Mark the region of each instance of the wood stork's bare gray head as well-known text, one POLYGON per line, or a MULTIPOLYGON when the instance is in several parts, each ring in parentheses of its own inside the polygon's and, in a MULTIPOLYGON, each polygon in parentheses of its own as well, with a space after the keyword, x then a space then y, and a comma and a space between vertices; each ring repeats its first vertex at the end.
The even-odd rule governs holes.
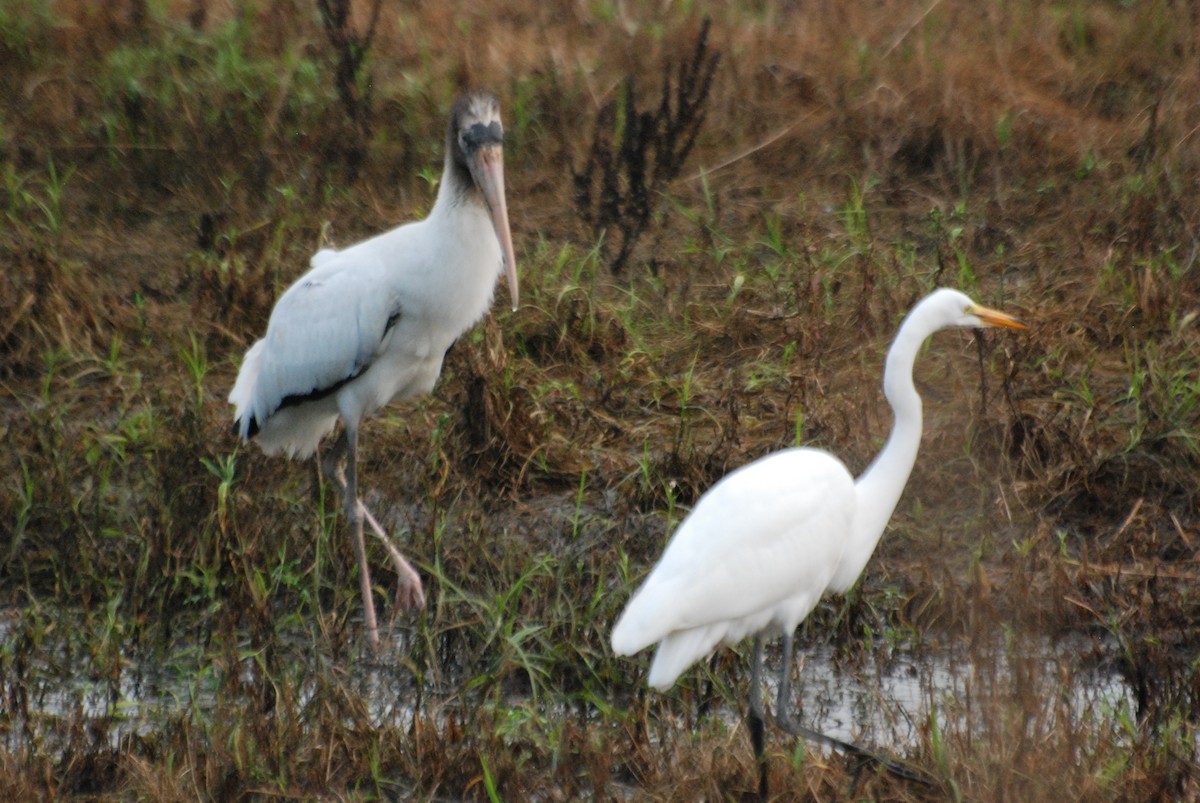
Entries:
POLYGON ((474 184, 489 212, 502 251, 513 309, 518 309, 518 285, 513 247, 506 206, 503 161, 503 130, 498 99, 490 93, 476 90, 468 92, 458 99, 451 114, 447 146, 454 166, 461 174, 464 170, 470 180, 463 183, 468 187, 474 184))

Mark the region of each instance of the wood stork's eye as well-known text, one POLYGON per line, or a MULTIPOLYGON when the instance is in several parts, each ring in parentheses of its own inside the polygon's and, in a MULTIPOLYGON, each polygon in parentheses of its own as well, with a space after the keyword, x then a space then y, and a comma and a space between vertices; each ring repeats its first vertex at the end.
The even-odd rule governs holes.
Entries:
POLYGON ((460 134, 460 143, 465 153, 472 153, 479 148, 489 145, 503 145, 503 128, 497 120, 488 124, 476 123, 464 129, 460 134))

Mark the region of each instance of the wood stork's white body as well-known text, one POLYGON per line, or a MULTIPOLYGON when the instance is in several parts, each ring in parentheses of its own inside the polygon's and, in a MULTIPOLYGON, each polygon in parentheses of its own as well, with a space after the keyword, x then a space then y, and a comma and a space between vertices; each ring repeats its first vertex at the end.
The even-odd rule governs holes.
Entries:
POLYGON ((506 268, 514 310, 517 304, 517 280, 504 191, 502 137, 498 101, 488 93, 470 92, 455 103, 447 133, 445 167, 434 207, 426 219, 409 223, 342 250, 323 249, 312 257, 309 270, 281 295, 269 319, 266 336, 249 348, 228 399, 235 407, 235 429, 244 440, 255 440, 266 453, 302 457, 313 456, 321 439, 342 419, 344 432, 325 462, 328 475, 343 491, 346 515, 352 526, 364 602, 364 616, 370 642, 379 642, 369 574, 362 542, 364 518, 384 544, 398 572, 399 597, 411 607, 422 607, 424 600, 420 579, 357 497, 357 439, 362 419, 397 398, 407 398, 433 389, 448 347, 489 310, 498 274, 506 268), (344 474, 338 461, 346 455, 344 474))
POLYGON ((280 297, 270 317, 266 336, 249 349, 229 399, 236 407, 240 435, 247 438, 252 421, 261 421, 254 441, 267 453, 302 458, 313 456, 319 441, 332 431, 338 419, 360 421, 392 401, 432 391, 446 352, 455 339, 484 316, 491 304, 496 282, 504 263, 487 209, 477 204, 453 203, 451 184, 445 183, 429 216, 339 251, 324 249, 312 257, 311 268, 280 297), (309 401, 281 406, 285 399, 312 395, 309 401), (324 395, 319 391, 337 386, 336 390, 324 395))

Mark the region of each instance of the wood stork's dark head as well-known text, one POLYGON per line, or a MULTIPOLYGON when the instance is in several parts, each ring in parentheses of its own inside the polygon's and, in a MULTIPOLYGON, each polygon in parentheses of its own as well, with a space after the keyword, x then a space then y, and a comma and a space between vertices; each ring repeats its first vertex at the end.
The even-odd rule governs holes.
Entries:
POLYGON ((479 89, 463 94, 454 105, 447 137, 447 147, 452 166, 458 175, 464 188, 475 188, 490 213, 494 229, 502 251, 514 312, 518 304, 518 286, 514 254, 506 207, 503 160, 503 130, 498 99, 490 93, 479 89))

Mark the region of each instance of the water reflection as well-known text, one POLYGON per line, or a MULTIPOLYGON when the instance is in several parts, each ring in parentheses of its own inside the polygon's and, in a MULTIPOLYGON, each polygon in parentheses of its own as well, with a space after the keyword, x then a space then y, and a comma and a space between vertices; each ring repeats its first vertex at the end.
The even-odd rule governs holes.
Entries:
MULTIPOLYGON (((867 745, 887 745, 897 752, 917 743, 931 726, 944 731, 983 737, 1000 723, 1011 729, 1015 717, 1031 735, 1054 728, 1066 718, 1075 723, 1134 711, 1134 694, 1116 673, 1095 666, 1096 644, 1081 638, 1016 637, 1001 631, 990 637, 938 645, 879 647, 871 657, 852 660, 831 647, 799 648, 794 688, 804 724, 837 738, 867 745)), ((115 747, 126 736, 152 733, 173 719, 191 713, 209 719, 218 709, 218 695, 229 688, 228 669, 193 645, 142 657, 126 650, 103 661, 83 652, 72 653, 63 630, 44 636, 33 653, 20 632, 19 616, 0 617, 0 634, 8 679, 2 692, 3 741, 11 752, 32 741, 46 745, 83 725, 104 725, 91 729, 115 747), (13 678, 17 650, 27 650, 20 663, 21 679, 13 678)), ((451 683, 419 689, 406 662, 403 640, 397 640, 376 657, 347 664, 311 652, 312 638, 300 639, 282 662, 297 705, 303 707, 335 677, 348 697, 362 700, 373 723, 407 726, 424 700, 445 699, 460 691, 451 683)), ((262 686, 257 654, 245 651, 234 667, 239 687, 262 686)), ((741 711, 726 711, 725 716, 733 726, 740 722, 741 711)), ((769 655, 768 677, 778 666, 778 655, 769 655)))
MULTIPOLYGON (((1019 641, 999 635, 982 642, 879 651, 875 658, 855 664, 839 658, 835 648, 799 649, 796 659, 803 662, 793 684, 797 703, 803 707, 802 722, 841 740, 901 748, 918 743, 922 731, 934 724, 940 731, 980 735, 997 725, 996 717, 1023 717, 1028 727, 1051 728, 1065 716, 1076 722, 1087 717, 1110 717, 1115 710, 1134 711, 1135 701, 1131 689, 1116 672, 1083 663, 1080 656, 1093 654, 1093 644, 1073 638, 1022 637, 1019 641)), ((771 678, 772 692, 778 680, 771 678)))

